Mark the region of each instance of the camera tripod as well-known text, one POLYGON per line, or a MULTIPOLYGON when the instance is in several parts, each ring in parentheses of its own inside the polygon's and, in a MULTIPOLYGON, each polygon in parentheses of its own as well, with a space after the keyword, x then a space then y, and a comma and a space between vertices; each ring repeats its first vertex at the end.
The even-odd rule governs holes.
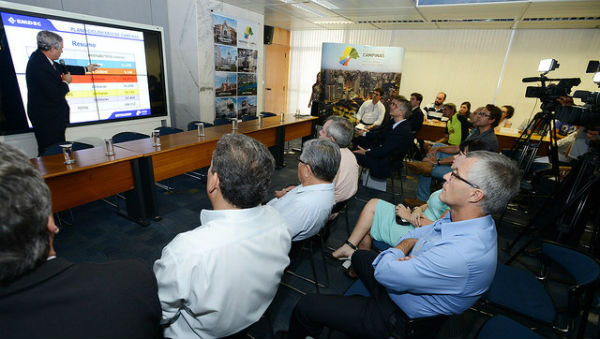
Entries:
POLYGON ((522 172, 522 178, 527 179, 531 178, 531 167, 543 143, 543 137, 549 132, 550 139, 549 156, 552 174, 558 184, 559 174, 557 140, 554 116, 550 110, 544 109, 546 104, 542 104, 542 112, 537 113, 524 130, 516 141, 509 153, 509 157, 516 160, 519 168, 522 172), (539 139, 535 138, 531 140, 534 133, 539 135, 539 139))
MULTIPOLYGON (((569 174, 553 195, 549 198, 524 229, 513 241, 506 250, 510 255, 512 249, 523 236, 532 233, 538 224, 537 230, 541 231, 545 220, 555 220, 556 232, 553 237, 558 241, 566 242, 576 245, 585 225, 586 220, 581 220, 583 212, 594 209, 594 201, 598 199, 596 191, 600 188, 600 150, 595 148, 582 156, 582 160, 569 174), (555 202, 564 201, 563 205, 556 208, 555 202)), ((598 242, 600 235, 600 212, 596 201, 595 215, 590 216, 593 220, 592 236, 589 242, 589 251, 594 253, 600 250, 598 242)), ((516 259, 536 238, 534 236, 506 261, 507 265, 516 259)))

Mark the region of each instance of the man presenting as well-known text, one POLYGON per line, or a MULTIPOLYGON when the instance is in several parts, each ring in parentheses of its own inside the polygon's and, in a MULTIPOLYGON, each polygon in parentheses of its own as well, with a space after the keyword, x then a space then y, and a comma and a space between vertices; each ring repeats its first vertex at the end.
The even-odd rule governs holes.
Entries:
POLYGON ((492 214, 500 211, 519 190, 519 171, 515 164, 505 156, 493 152, 477 151, 457 159, 450 173, 445 176, 446 181, 438 199, 450 206, 450 212, 432 224, 413 230, 400 239, 395 247, 378 254, 372 251, 358 250, 352 256, 352 265, 371 296, 307 295, 300 299, 293 312, 289 328, 289 338, 303 338, 308 335, 317 339, 324 325, 353 337, 370 338, 401 337, 404 326, 404 314, 412 319, 440 315, 460 314, 471 306, 489 287, 494 277, 497 258, 497 235, 492 214))
POLYGON ((27 108, 28 117, 32 124, 38 147, 38 155, 42 155, 47 147, 58 142, 65 141, 65 134, 66 126, 69 122, 69 107, 65 97, 69 90, 69 85, 73 80, 71 74, 82 75, 87 71, 94 72, 99 64, 91 64, 85 67, 75 66, 66 66, 57 62, 63 51, 63 39, 58 34, 44 30, 37 33, 37 45, 38 49, 31 54, 26 69, 26 80, 28 89, 27 108))

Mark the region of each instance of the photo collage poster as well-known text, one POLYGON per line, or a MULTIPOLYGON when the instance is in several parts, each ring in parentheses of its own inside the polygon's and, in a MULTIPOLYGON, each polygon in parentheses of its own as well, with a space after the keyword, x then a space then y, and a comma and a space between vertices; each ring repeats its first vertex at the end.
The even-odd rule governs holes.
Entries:
POLYGON ((257 70, 259 42, 257 38, 258 28, 258 23, 232 18, 217 14, 213 14, 213 32, 215 48, 215 119, 241 118, 245 116, 255 116, 257 112, 257 70))

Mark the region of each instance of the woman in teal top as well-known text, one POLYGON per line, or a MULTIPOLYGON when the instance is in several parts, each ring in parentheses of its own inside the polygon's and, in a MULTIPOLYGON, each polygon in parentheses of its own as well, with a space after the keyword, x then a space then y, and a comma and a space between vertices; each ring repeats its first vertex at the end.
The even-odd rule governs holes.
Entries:
POLYGON ((345 244, 332 253, 332 256, 341 260, 346 260, 357 248, 366 249, 370 249, 373 239, 384 242, 391 246, 396 246, 398 238, 399 239, 414 228, 430 224, 444 215, 448 208, 446 204, 440 201, 439 196, 442 190, 438 190, 430 195, 427 203, 412 210, 402 204, 394 205, 383 200, 377 199, 371 199, 364 207, 354 229, 345 244), (396 215, 410 222, 410 225, 402 225, 397 223, 396 215))

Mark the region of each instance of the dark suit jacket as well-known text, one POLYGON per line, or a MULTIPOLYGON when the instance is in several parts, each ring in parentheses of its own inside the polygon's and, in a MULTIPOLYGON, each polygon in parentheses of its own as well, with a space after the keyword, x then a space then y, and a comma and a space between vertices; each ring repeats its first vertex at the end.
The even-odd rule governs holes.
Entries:
POLYGON ((29 59, 26 70, 26 79, 28 91, 27 114, 32 124, 38 140, 38 145, 43 144, 47 146, 60 141, 64 141, 64 130, 69 122, 69 108, 65 96, 69 91, 69 87, 61 78, 63 67, 72 74, 79 75, 85 74, 85 68, 78 66, 63 66, 58 63, 54 62, 55 68, 53 68, 46 56, 39 49, 32 53, 29 59))
POLYGON ((411 115, 407 120, 408 120, 411 127, 411 130, 416 133, 417 132, 421 129, 424 119, 424 114, 421 109, 420 107, 416 107, 416 108, 412 110, 411 115))
POLYGON ((157 294, 157 284, 153 272, 141 262, 130 260, 117 261, 106 263, 91 263, 73 264, 62 258, 56 258, 45 263, 6 286, 0 286, 0 337, 22 337, 34 338, 38 337, 53 338, 63 337, 84 338, 114 338, 118 337, 141 338, 156 337, 160 332, 161 310, 157 294))
POLYGON ((392 172, 392 156, 396 157, 405 155, 409 148, 412 137, 410 126, 407 120, 402 122, 393 128, 394 120, 389 120, 384 127, 376 133, 372 132, 367 133, 366 138, 379 140, 379 145, 374 147, 363 156, 357 155, 357 160, 361 165, 370 169, 370 174, 377 178, 386 178, 390 176, 392 172))

